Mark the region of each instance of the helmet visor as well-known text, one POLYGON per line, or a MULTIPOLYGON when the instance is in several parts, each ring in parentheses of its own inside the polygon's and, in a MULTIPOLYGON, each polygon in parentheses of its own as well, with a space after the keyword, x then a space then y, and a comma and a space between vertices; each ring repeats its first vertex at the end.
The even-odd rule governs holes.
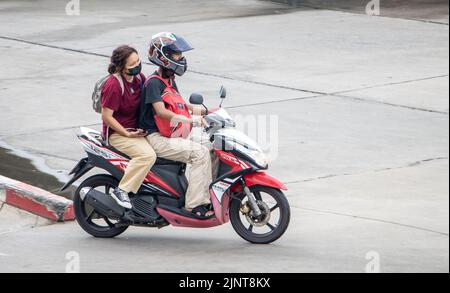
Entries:
POLYGON ((161 48, 165 47, 175 52, 185 52, 193 49, 193 48, 183 37, 177 36, 175 34, 167 32, 162 32, 152 36, 152 44, 153 44, 161 48))
POLYGON ((176 40, 166 46, 171 50, 177 52, 185 52, 193 49, 193 48, 184 38, 180 37, 176 37, 176 40))

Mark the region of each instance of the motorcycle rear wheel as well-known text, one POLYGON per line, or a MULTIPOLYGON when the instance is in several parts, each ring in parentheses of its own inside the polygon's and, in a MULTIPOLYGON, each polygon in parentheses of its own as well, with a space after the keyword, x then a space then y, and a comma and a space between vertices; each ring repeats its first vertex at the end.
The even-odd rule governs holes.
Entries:
POLYGON ((114 221, 96 212, 94 208, 81 199, 80 194, 80 189, 87 187, 94 188, 102 192, 109 193, 119 184, 118 180, 109 175, 101 174, 99 175, 95 175, 88 178, 82 182, 75 192, 74 199, 74 210, 77 221, 81 228, 89 234, 95 237, 102 238, 112 238, 123 233, 129 226, 116 226, 114 221))

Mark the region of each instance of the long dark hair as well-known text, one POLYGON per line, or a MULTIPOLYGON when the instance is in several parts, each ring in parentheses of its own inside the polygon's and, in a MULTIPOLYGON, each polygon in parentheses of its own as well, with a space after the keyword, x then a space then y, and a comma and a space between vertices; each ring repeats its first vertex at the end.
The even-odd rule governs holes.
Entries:
POLYGON ((115 49, 112 54, 110 61, 111 63, 109 64, 108 71, 111 74, 113 74, 121 72, 124 70, 128 57, 133 53, 138 53, 136 49, 127 45, 122 45, 115 49))

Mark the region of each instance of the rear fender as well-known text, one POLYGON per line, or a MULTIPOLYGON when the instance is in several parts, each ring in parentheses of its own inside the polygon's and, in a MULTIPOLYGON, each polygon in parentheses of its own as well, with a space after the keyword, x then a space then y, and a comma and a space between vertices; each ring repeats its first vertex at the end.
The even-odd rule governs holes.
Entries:
POLYGON ((89 171, 94 167, 91 163, 87 157, 82 159, 77 163, 77 164, 69 173, 69 175, 74 174, 74 175, 59 191, 63 191, 69 187, 70 185, 89 171))

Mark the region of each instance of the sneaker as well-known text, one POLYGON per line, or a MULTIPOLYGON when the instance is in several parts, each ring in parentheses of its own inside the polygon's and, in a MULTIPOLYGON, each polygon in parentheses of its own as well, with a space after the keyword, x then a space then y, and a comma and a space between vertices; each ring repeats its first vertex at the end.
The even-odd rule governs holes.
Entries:
POLYGON ((132 209, 132 206, 127 192, 124 191, 117 187, 114 190, 111 194, 112 198, 121 206, 127 209, 132 209))

